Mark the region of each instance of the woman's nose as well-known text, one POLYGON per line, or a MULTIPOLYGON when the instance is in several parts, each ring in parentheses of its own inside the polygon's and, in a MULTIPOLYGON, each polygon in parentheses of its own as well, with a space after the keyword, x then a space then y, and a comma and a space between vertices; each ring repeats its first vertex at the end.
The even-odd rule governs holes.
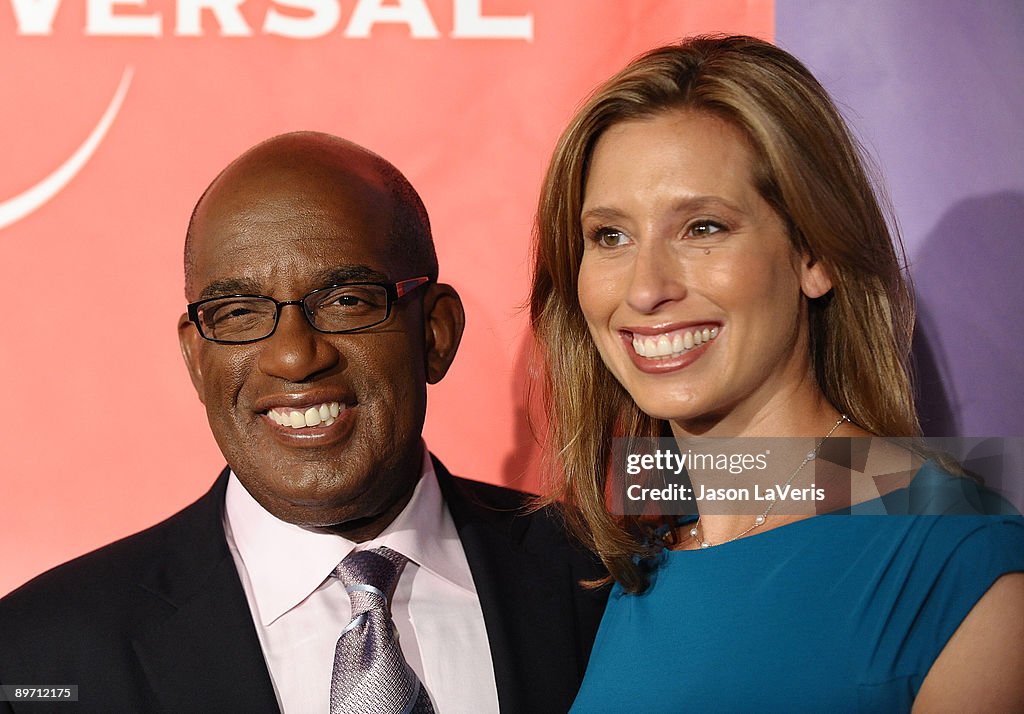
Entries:
POLYGON ((678 258, 663 241, 649 240, 638 244, 633 264, 626 299, 630 306, 639 313, 654 313, 662 304, 682 299, 686 296, 685 266, 680 264, 678 258))

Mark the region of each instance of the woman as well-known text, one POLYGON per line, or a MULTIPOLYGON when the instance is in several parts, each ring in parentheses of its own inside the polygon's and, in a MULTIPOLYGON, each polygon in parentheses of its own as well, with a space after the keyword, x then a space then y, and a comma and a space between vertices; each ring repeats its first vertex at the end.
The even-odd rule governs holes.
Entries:
MULTIPOLYGON (((918 435, 908 366, 914 309, 896 251, 855 142, 823 88, 795 58, 769 44, 750 37, 704 37, 651 51, 600 87, 573 119, 556 147, 540 199, 531 316, 544 359, 555 492, 577 533, 599 554, 616 582, 574 711, 775 710, 870 710, 1024 708, 1024 528, 1018 518, 823 518, 783 509, 733 514, 698 504, 699 519, 668 524, 668 551, 644 538, 640 518, 614 516, 606 511, 613 437, 659 435, 666 426, 682 447, 695 437, 807 437, 814 450, 774 473, 786 485, 807 486, 817 450, 829 438, 918 435)), ((953 480, 930 463, 913 475, 913 482, 953 480)), ((870 489, 855 480, 851 499, 869 504, 870 489)), ((694 491, 712 486, 706 473, 690 470, 694 491)), ((882 446, 882 464, 901 457, 892 446, 882 446)))

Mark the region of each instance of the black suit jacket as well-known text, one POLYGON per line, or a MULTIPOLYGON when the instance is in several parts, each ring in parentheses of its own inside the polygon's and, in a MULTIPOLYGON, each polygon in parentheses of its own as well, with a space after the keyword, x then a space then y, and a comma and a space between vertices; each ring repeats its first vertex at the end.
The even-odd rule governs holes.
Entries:
MULTIPOLYGON (((222 517, 227 474, 226 468, 209 493, 163 523, 46 572, 0 600, 0 683, 10 685, 79 685, 79 704, 25 705, 25 711, 184 712, 278 712, 276 700, 241 583, 225 540, 222 517)), ((569 542, 550 512, 522 514, 523 495, 509 490, 453 477, 434 459, 439 482, 467 556, 482 607, 502 713, 566 712, 580 683, 607 592, 587 591, 577 583, 599 573, 592 559, 569 542)), ((0 712, 22 708, 0 701, 0 712)))

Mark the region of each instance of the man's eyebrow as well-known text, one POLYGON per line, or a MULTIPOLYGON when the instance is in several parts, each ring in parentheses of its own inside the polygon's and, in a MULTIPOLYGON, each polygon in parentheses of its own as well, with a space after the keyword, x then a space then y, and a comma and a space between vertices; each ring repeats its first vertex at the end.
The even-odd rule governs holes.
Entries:
POLYGON ((324 270, 315 274, 314 282, 319 285, 325 286, 351 282, 391 282, 388 276, 365 265, 346 265, 324 270))
MULTIPOLYGON (((346 265, 327 269, 314 273, 310 282, 315 287, 323 287, 350 282, 390 282, 388 276, 365 265, 346 265)), ((214 281, 205 287, 201 293, 199 299, 241 294, 246 295, 264 295, 264 287, 254 280, 242 278, 228 278, 214 281)))
POLYGON ((257 295, 262 294, 259 284, 254 281, 247 279, 235 278, 217 280, 207 285, 200 294, 199 299, 204 299, 214 297, 237 294, 242 294, 257 295))

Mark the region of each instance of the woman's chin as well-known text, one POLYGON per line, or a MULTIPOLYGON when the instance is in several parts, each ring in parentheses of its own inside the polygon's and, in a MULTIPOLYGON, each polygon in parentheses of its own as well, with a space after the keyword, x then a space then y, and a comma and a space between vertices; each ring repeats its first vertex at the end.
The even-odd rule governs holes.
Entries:
POLYGON ((706 410, 697 405, 680 404, 679 402, 667 402, 663 399, 639 400, 633 397, 639 409, 652 418, 675 423, 685 424, 703 421, 706 415, 706 410))

